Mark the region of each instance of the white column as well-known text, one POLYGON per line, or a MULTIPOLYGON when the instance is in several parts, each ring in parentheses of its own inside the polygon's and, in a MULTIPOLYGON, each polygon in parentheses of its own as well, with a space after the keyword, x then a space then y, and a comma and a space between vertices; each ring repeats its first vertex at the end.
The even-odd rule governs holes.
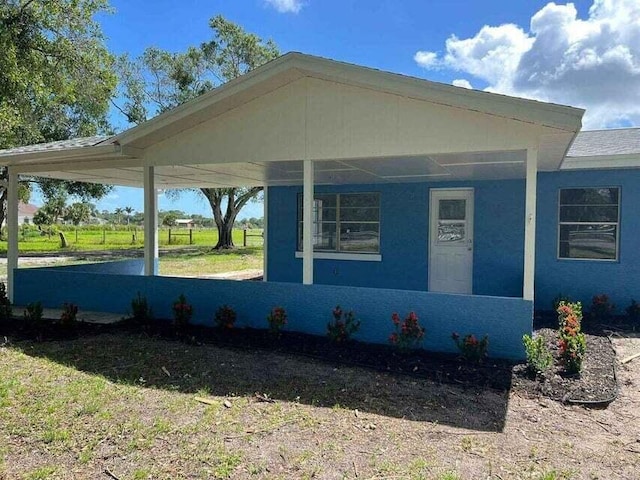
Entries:
POLYGON ((155 186, 154 166, 145 166, 144 169, 144 271, 145 275, 150 276, 157 274, 157 261, 159 257, 158 250, 158 215, 157 201, 158 195, 155 186))
POLYGON ((266 184, 263 188, 263 206, 264 210, 263 219, 263 280, 264 282, 268 281, 268 187, 266 184))
POLYGON ((18 181, 18 174, 12 171, 12 167, 8 167, 7 202, 7 234, 8 238, 7 259, 7 295, 12 304, 14 300, 15 285, 14 282, 14 269, 18 269, 18 241, 19 237, 18 216, 18 204, 19 200, 18 191, 19 186, 18 181))
POLYGON ((527 149, 526 170, 525 205, 525 229, 524 252, 524 266, 523 299, 534 301, 535 254, 536 230, 536 212, 537 190, 537 174, 538 152, 536 148, 527 149))
POLYGON ((309 160, 304 160, 303 185, 303 284, 308 285, 313 284, 313 217, 314 195, 314 168, 313 161, 309 160))

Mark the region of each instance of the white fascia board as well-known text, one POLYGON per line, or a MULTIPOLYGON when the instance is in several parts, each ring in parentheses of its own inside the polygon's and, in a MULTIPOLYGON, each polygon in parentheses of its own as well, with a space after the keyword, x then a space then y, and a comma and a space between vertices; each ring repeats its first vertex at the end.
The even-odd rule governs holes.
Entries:
POLYGON ((104 145, 88 147, 79 147, 46 151, 29 152, 17 153, 9 155, 0 156, 0 164, 19 167, 39 164, 44 163, 50 164, 60 162, 67 162, 76 158, 91 158, 112 155, 110 156, 121 154, 121 147, 118 145, 104 145))
POLYGON ((574 170, 597 169, 628 168, 635 168, 640 167, 640 155, 636 154, 625 154, 623 155, 615 155, 584 157, 566 157, 561 164, 560 170, 574 170))

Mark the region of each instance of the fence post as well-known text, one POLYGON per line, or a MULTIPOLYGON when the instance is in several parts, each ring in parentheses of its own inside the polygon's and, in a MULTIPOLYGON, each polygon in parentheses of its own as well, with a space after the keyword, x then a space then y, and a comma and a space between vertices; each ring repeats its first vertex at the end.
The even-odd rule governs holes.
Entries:
POLYGON ((171 228, 169 228, 168 231, 168 243, 170 246, 171 242, 171 228))
POLYGON ((103 228, 103 237, 102 244, 105 245, 106 245, 106 228, 103 228))
POLYGON ((243 246, 246 247, 247 247, 247 231, 246 226, 243 230, 243 246))
POLYGON ((77 245, 78 241, 78 230, 76 227, 75 234, 75 242, 77 245))
POLYGON ((193 231, 190 227, 189 232, 189 244, 192 245, 193 243, 193 242, 192 231, 193 231))

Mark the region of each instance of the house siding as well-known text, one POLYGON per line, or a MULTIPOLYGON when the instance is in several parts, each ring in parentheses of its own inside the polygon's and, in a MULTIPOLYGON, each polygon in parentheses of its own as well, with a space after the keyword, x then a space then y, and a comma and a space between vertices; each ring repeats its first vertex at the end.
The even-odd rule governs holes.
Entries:
MULTIPOLYGON (((640 299, 640 216, 637 212, 640 201, 640 170, 609 170, 539 173, 537 210, 535 304, 537 309, 549 309, 555 297, 560 293, 589 305, 594 294, 607 293, 619 307, 627 306, 632 298, 640 299), (557 258, 558 212, 558 189, 570 187, 593 187, 616 186, 621 188, 619 243, 619 259, 615 261, 561 260, 557 258)), ((524 208, 525 186, 522 180, 445 183, 419 183, 372 185, 316 186, 316 193, 380 192, 380 251, 382 262, 369 262, 317 259, 314 263, 314 283, 330 285, 342 285, 424 291, 428 284, 428 262, 429 188, 473 187, 475 192, 473 294, 495 296, 518 297, 522 295, 524 251, 524 208)), ((270 281, 301 283, 302 277, 302 260, 295 258, 296 245, 297 195, 302 192, 302 187, 269 187, 268 273, 270 281)))
MULTIPOLYGON (((479 295, 519 297, 522 291, 524 239, 524 182, 519 180, 498 182, 420 183, 335 186, 316 186, 316 193, 380 192, 380 262, 371 262, 319 259, 314 261, 314 284, 343 285, 425 291, 428 284, 428 262, 429 188, 448 188, 473 187, 475 192, 473 293, 479 295)), ((268 273, 270 281, 301 283, 302 279, 302 260, 295 257, 296 245, 297 197, 302 191, 301 187, 270 187, 268 207, 269 222, 268 237, 268 273)))

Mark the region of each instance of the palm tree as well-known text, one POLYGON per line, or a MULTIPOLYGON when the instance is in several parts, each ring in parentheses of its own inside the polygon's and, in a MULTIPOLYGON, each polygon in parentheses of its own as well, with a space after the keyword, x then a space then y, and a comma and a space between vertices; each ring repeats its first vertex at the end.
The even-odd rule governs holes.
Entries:
POLYGON ((133 207, 129 206, 128 206, 124 208, 124 212, 126 212, 127 216, 127 225, 131 224, 130 223, 130 216, 134 211, 133 207))
POLYGON ((117 220, 116 222, 117 224, 121 224, 121 217, 124 211, 123 209, 118 207, 119 208, 116 208, 114 212, 116 216, 117 220))

